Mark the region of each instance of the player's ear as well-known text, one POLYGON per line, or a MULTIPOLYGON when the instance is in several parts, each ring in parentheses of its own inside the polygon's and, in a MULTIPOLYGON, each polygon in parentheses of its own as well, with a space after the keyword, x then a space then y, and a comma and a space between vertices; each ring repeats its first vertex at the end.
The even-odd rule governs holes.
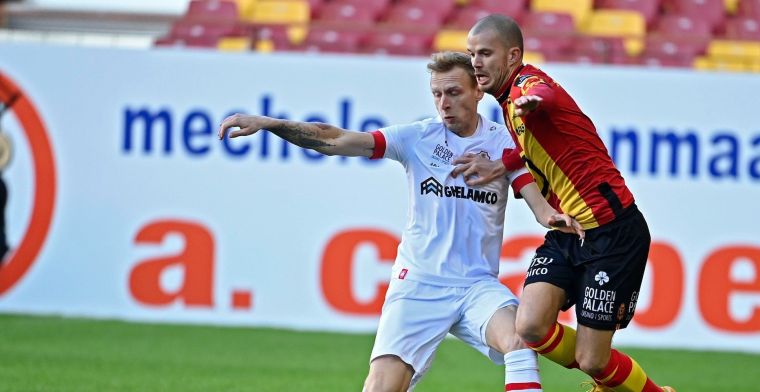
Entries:
POLYGON ((518 62, 522 62, 522 50, 518 47, 514 47, 509 50, 509 56, 508 61, 510 65, 514 64, 518 62))

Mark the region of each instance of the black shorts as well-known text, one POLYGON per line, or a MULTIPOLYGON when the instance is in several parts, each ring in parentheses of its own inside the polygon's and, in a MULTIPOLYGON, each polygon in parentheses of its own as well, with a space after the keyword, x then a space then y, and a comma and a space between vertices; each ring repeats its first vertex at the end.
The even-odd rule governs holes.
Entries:
POLYGON ((562 310, 566 310, 575 305, 578 323, 598 330, 613 330, 625 328, 633 317, 648 256, 651 239, 647 224, 643 216, 634 204, 627 208, 613 221, 597 228, 587 230, 583 247, 577 235, 553 230, 546 234, 544 243, 537 250, 528 270, 525 285, 537 282, 547 282, 565 290, 567 299, 562 310))

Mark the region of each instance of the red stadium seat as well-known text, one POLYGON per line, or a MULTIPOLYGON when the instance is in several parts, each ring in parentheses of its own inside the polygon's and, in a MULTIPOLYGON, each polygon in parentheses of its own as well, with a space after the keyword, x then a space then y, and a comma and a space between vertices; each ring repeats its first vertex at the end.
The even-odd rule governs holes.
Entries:
POLYGON ((528 0, 511 0, 507 1, 503 0, 472 0, 469 4, 470 6, 475 7, 494 13, 498 13, 510 16, 518 20, 519 20, 521 16, 528 12, 528 0))
POLYGON ((752 17, 756 19, 760 19, 760 0, 740 0, 738 6, 737 15, 739 16, 752 17))
POLYGON ((231 1, 221 0, 192 0, 185 15, 186 18, 191 19, 215 19, 238 20, 239 16, 236 2, 231 1))
POLYGON ((322 8, 324 5, 325 0, 305 0, 309 5, 312 19, 316 18, 320 13, 322 8))
POLYGON ((246 26, 233 21, 221 21, 211 22, 207 20, 178 20, 171 26, 170 36, 182 38, 193 37, 201 37, 206 36, 219 38, 235 36, 240 37, 250 35, 250 29, 246 26))
POLYGON ((414 6, 424 9, 427 12, 434 12, 443 17, 444 19, 451 15, 456 7, 456 0, 399 0, 398 4, 402 4, 414 6))
POLYGON ((652 27, 659 14, 660 0, 602 0, 597 2, 598 8, 628 10, 637 11, 643 15, 648 26, 652 27))
POLYGON ((718 32, 722 30, 726 15, 724 0, 666 0, 663 4, 667 14, 687 16, 707 22, 711 29, 711 32, 718 32))
POLYGON ((703 37, 708 37, 712 36, 712 31, 711 27, 707 21, 700 19, 687 16, 673 15, 664 15, 659 19, 655 31, 664 35, 679 35, 703 37))
POLYGON ((468 30, 480 19, 493 13, 485 9, 470 5, 455 12, 446 24, 447 27, 451 29, 468 30))
POLYGON ((575 25, 572 16, 566 13, 546 12, 532 12, 525 15, 522 20, 522 25, 525 36, 534 35, 570 36, 576 33, 575 25))
POLYGON ((306 51, 328 52, 347 53, 353 53, 358 52, 361 43, 365 33, 361 31, 344 30, 336 28, 331 28, 327 26, 312 26, 302 47, 306 51))
POLYGON ((727 21, 726 26, 726 38, 737 40, 753 40, 760 41, 760 17, 756 18, 746 17, 739 17, 727 21))
POLYGON ((527 10, 526 5, 528 1, 520 0, 507 1, 497 0, 473 0, 468 5, 457 10, 451 14, 447 24, 450 28, 463 29, 468 30, 480 19, 491 14, 499 14, 508 15, 520 23, 527 10))
POLYGON ((637 60, 636 64, 645 66, 656 67, 667 67, 690 68, 694 62, 696 56, 688 56, 680 55, 674 56, 662 54, 644 53, 637 60))
POLYGON ((524 37, 524 51, 537 52, 541 53, 546 57, 547 61, 551 61, 551 58, 560 55, 564 55, 570 53, 572 48, 573 37, 567 36, 539 36, 528 36, 524 37))
POLYGON ((586 56, 594 59, 594 63, 598 62, 618 64, 625 63, 628 58, 623 38, 617 37, 602 37, 582 36, 575 39, 572 50, 574 55, 579 56, 586 56))
POLYGON ((288 32, 289 26, 278 24, 258 24, 252 26, 254 30, 252 34, 254 41, 257 42, 265 41, 271 43, 274 50, 292 50, 294 47, 291 42, 288 32))
POLYGON ((362 24, 373 23, 377 20, 378 13, 369 7, 363 7, 356 4, 337 1, 328 3, 323 6, 318 20, 329 22, 362 23, 362 24))
POLYGON ((693 60, 696 56, 704 54, 710 38, 703 36, 675 35, 649 34, 646 38, 645 47, 643 55, 664 58, 668 56, 689 58, 693 60))
POLYGON ((433 36, 432 33, 410 33, 388 30, 380 30, 371 33, 362 49, 364 53, 404 55, 425 56, 430 54, 433 36))
POLYGON ((414 26, 421 26, 433 28, 437 28, 441 26, 445 18, 445 15, 441 15, 434 7, 430 8, 426 8, 415 5, 401 4, 397 4, 390 9, 385 20, 388 24, 414 26))
POLYGON ((371 10, 376 17, 383 17, 391 7, 392 0, 333 0, 329 3, 352 4, 360 8, 371 10))

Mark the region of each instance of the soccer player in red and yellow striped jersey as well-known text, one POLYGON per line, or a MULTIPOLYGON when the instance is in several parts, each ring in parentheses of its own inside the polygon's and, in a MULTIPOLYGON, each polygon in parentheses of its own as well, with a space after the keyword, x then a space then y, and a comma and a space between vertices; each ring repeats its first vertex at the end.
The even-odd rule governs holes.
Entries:
POLYGON ((585 243, 573 234, 553 230, 547 233, 544 244, 538 248, 529 268, 517 316, 516 327, 520 336, 534 350, 562 366, 580 369, 594 378, 594 391, 658 392, 675 390, 656 385, 633 359, 611 347, 615 331, 626 327, 633 316, 647 260, 651 240, 645 219, 634 203, 634 198, 611 159, 592 122, 563 88, 540 69, 522 63, 523 42, 520 28, 511 18, 501 15, 491 15, 479 20, 469 33, 467 44, 480 89, 496 97, 502 107, 506 123, 518 147, 516 151, 505 151, 501 160, 493 161, 469 155, 454 161, 460 164, 453 172, 453 176, 463 174, 471 186, 481 185, 503 175, 510 168, 525 163, 544 195, 554 207, 575 218, 586 230, 585 243), (557 323, 558 311, 568 309, 575 304, 578 329, 557 323))

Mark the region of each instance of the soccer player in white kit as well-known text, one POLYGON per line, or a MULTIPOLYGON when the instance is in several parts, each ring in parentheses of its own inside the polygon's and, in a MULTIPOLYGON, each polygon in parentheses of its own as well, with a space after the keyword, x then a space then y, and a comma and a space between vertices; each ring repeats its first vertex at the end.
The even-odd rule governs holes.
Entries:
POLYGON ((309 123, 237 114, 224 119, 219 131, 220 140, 229 132, 230 137, 249 135, 265 129, 294 144, 330 155, 361 156, 396 160, 405 167, 409 188, 409 218, 400 243, 370 360, 370 370, 364 385, 364 391, 411 391, 428 369, 438 346, 449 332, 506 368, 505 391, 541 391, 536 354, 525 346, 515 333, 514 324, 518 299, 498 279, 498 272, 508 185, 527 202, 539 222, 546 227, 561 226, 563 231, 582 233, 578 224, 567 215, 559 214, 546 202, 530 175, 524 168, 479 188, 466 187, 467 173, 454 179, 451 175, 453 158, 469 153, 483 154, 490 157, 501 156, 504 149, 516 147, 505 127, 485 119, 477 113, 477 105, 484 94, 478 89, 469 56, 462 53, 446 52, 434 54, 428 68, 431 73, 431 90, 440 117, 402 125, 392 126, 368 133, 348 131, 327 124, 309 123))

